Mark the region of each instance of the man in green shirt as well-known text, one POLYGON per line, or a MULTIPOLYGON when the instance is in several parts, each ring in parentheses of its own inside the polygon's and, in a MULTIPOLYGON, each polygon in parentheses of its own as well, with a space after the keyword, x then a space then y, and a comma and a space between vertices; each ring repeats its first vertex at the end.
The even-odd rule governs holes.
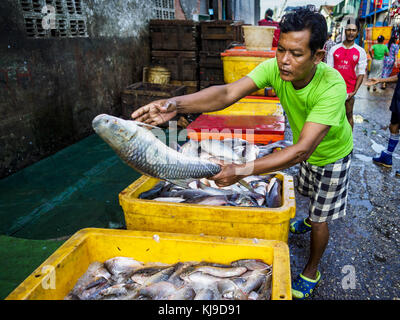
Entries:
POLYGON ((370 50, 370 54, 373 59, 380 60, 384 60, 384 57, 389 55, 389 50, 387 46, 383 44, 384 40, 384 38, 383 36, 379 36, 378 39, 378 44, 373 45, 371 49, 370 50))
POLYGON ((305 9, 300 9, 284 16, 280 23, 281 32, 275 59, 271 59, 262 63, 247 76, 233 83, 211 87, 190 95, 175 97, 168 100, 159 100, 142 107, 132 114, 133 119, 152 125, 158 125, 171 119, 178 113, 199 113, 216 111, 226 108, 242 98, 261 88, 269 86, 274 88, 287 115, 293 134, 294 142, 292 146, 245 164, 224 164, 220 173, 212 178, 218 186, 227 186, 237 182, 246 176, 282 170, 300 163, 298 191, 310 198, 309 217, 292 223, 290 229, 294 233, 302 233, 311 231, 310 242, 310 257, 303 271, 294 281, 292 285, 293 297, 302 299, 308 297, 320 280, 321 274, 318 270, 318 266, 329 239, 328 222, 344 216, 346 212, 346 205, 351 153, 353 147, 352 130, 345 113, 346 84, 339 72, 321 62, 325 55, 323 48, 327 34, 326 21, 321 14, 305 9))

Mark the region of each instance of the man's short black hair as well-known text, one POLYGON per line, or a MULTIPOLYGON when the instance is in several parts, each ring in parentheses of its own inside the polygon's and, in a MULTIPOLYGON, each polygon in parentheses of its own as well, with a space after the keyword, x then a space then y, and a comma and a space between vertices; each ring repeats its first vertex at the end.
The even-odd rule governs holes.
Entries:
POLYGON ((378 43, 383 43, 385 39, 383 35, 380 35, 380 37, 379 35, 377 39, 378 43))
POLYGON ((286 33, 294 31, 301 31, 306 29, 310 30, 311 34, 309 46, 313 55, 318 49, 322 49, 326 41, 327 37, 327 24, 325 19, 320 13, 312 11, 306 8, 300 8, 292 12, 285 14, 282 18, 279 24, 282 33, 286 33))

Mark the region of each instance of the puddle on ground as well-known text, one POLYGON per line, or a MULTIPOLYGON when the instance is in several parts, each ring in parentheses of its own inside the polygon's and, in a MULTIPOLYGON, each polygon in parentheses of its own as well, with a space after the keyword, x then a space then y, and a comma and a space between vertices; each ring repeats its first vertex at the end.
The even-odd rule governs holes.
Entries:
POLYGON ((371 138, 372 145, 371 147, 375 152, 379 154, 387 148, 383 146, 382 145, 377 143, 373 140, 371 138))
POLYGON ((367 156, 360 154, 355 154, 355 158, 356 157, 360 160, 364 162, 370 162, 372 161, 372 157, 367 156))

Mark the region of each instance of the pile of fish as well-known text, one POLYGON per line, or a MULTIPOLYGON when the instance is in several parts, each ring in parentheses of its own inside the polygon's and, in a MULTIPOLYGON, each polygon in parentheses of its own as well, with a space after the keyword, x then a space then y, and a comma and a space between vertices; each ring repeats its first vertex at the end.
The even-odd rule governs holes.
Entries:
POLYGON ((291 141, 282 140, 266 145, 257 145, 242 139, 236 138, 231 139, 217 140, 210 139, 206 139, 199 142, 198 141, 190 140, 181 147, 178 146, 179 152, 185 155, 190 155, 207 160, 211 158, 222 160, 227 163, 233 163, 240 164, 250 162, 267 155, 292 145, 291 141))
POLYGON ((160 181, 151 189, 140 194, 138 198, 142 199, 166 202, 182 203, 203 205, 224 206, 266 207, 275 208, 282 206, 281 180, 273 174, 262 176, 251 176, 243 179, 248 186, 246 187, 239 183, 227 187, 219 188, 210 186, 213 182, 212 180, 202 179, 189 184, 189 188, 185 188, 166 181, 160 181))
MULTIPOLYGON (((162 181, 157 184, 151 189, 139 195, 139 199, 180 203, 186 203, 204 205, 262 207, 276 208, 282 206, 282 181, 273 174, 268 175, 252 176, 246 177, 239 182, 230 186, 221 188, 216 185, 214 181, 204 178, 188 182, 187 185, 174 182, 162 181)), ((224 161, 226 163, 246 163, 272 152, 276 148, 283 148, 287 146, 287 142, 278 142, 272 145, 262 146, 258 146, 241 139, 226 139, 222 141, 218 140, 204 140, 200 142, 190 140, 179 148, 179 152, 185 155, 193 155, 201 159, 208 160, 212 158, 224 161)))
POLYGON ((271 293, 272 266, 267 264, 260 260, 252 259, 244 259, 235 261, 228 265, 205 262, 179 262, 174 264, 152 263, 145 264, 128 257, 116 257, 108 260, 103 263, 93 262, 64 299, 69 300, 270 300, 271 293))
POLYGON ((169 147, 155 136, 152 131, 147 129, 148 125, 134 121, 125 120, 108 115, 103 114, 98 116, 93 120, 92 125, 97 134, 112 147, 122 160, 137 171, 145 175, 163 180, 151 190, 141 194, 139 198, 158 201, 180 202, 209 205, 245 206, 266 207, 278 207, 282 206, 281 182, 278 178, 270 175, 264 176, 250 176, 229 187, 219 188, 214 181, 208 179, 221 171, 221 166, 214 160, 239 164, 249 163, 274 151, 292 145, 287 141, 279 141, 272 144, 259 146, 242 139, 206 140, 199 142, 190 140, 181 147, 177 145, 175 149, 169 147))

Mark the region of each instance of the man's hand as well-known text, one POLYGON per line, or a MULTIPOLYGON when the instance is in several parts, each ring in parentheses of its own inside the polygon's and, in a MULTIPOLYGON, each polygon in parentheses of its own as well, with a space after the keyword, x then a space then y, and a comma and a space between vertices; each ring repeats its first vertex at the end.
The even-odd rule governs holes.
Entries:
POLYGON ((348 93, 347 98, 346 100, 350 100, 351 98, 355 96, 356 92, 350 92, 352 93, 348 93))
POLYGON ((238 164, 229 163, 229 164, 222 161, 216 160, 212 158, 208 160, 215 162, 221 166, 221 171, 216 175, 207 179, 212 180, 214 180, 217 186, 220 187, 226 187, 236 183, 240 180, 246 176, 242 175, 237 175, 238 168, 238 164))
POLYGON ((366 86, 370 86, 375 85, 380 82, 380 79, 378 78, 370 78, 365 84, 366 86))
POLYGON ((151 103, 140 108, 134 112, 133 112, 131 116, 134 120, 148 124, 156 126, 166 122, 174 118, 177 114, 177 109, 176 102, 171 99, 169 100, 158 100, 151 103))

